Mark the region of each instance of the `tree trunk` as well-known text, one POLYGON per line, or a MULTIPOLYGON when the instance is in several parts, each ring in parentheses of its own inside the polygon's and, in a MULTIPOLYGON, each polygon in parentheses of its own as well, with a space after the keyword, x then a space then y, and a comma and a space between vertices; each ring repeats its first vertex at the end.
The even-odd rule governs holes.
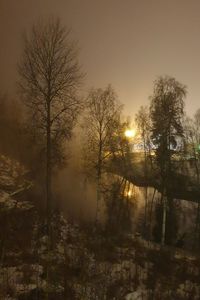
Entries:
POLYGON ((47 288, 46 295, 46 300, 50 299, 49 298, 49 256, 51 244, 51 118, 50 101, 48 101, 47 104, 47 123, 46 150, 46 209, 47 229, 47 268, 46 273, 47 271, 46 278, 46 283, 47 285, 46 290, 47 288))
POLYGON ((47 106, 47 139, 46 159, 46 204, 47 222, 47 227, 48 233, 49 235, 49 231, 51 212, 51 122, 51 116, 50 105, 50 101, 47 106))
POLYGON ((165 190, 164 189, 163 198, 163 214, 162 229, 161 244, 163 246, 165 245, 165 241, 166 229, 166 221, 167 205, 167 198, 165 194, 165 190))
POLYGON ((102 172, 102 142, 101 129, 100 131, 100 135, 99 148, 98 157, 97 174, 97 191, 96 208, 95 225, 96 226, 98 222, 99 212, 100 206, 99 208, 101 197, 101 193, 100 188, 102 172))
POLYGON ((152 238, 152 219, 153 205, 154 198, 155 196, 156 190, 154 187, 154 190, 150 205, 149 218, 149 233, 148 233, 150 241, 152 238))

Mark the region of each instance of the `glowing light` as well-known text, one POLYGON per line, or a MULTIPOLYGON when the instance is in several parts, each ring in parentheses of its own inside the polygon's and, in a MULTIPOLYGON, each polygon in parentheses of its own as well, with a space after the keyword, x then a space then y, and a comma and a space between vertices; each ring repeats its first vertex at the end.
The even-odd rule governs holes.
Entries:
POLYGON ((128 138, 133 138, 134 137, 136 133, 135 129, 127 129, 125 132, 125 136, 128 138))
POLYGON ((124 196, 130 198, 132 195, 132 191, 130 189, 129 191, 125 191, 124 196))
POLYGON ((132 196, 132 192, 129 190, 127 194, 128 197, 131 197, 132 196))

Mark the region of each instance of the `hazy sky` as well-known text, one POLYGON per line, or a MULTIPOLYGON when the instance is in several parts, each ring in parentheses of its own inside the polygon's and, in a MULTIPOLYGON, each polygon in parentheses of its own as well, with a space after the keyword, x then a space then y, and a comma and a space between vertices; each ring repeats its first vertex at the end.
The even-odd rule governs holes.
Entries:
POLYGON ((0 0, 0 90, 12 93, 17 76, 16 65, 21 53, 21 33, 28 28, 40 17, 51 15, 59 16, 63 23, 72 28, 73 38, 79 41, 80 50, 80 61, 86 74, 85 89, 92 86, 97 87, 104 87, 110 82, 118 94, 120 101, 124 103, 126 114, 132 116, 142 104, 148 104, 148 96, 152 93, 153 83, 157 76, 166 74, 173 76, 182 83, 188 85, 188 94, 186 102, 186 109, 192 115, 200 105, 200 0, 194 0, 74 0, 0 0))

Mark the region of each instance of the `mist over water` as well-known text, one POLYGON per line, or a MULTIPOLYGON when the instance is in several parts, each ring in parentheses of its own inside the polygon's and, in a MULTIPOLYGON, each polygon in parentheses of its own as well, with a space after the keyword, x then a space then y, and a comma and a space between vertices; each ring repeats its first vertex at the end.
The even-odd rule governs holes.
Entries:
POLYGON ((68 147, 69 158, 67 162, 66 166, 58 171, 55 178, 54 189, 57 196, 58 205, 60 205, 64 213, 71 214, 75 217, 79 219, 91 221, 95 219, 96 205, 96 186, 95 181, 87 179, 84 173, 83 166, 82 155, 82 151, 79 133, 77 129, 74 133, 72 140, 68 143, 68 147))
MULTIPOLYGON (((54 182, 54 186, 57 203, 61 208, 65 215, 71 215, 79 220, 83 220, 87 222, 93 222, 95 219, 96 211, 97 187, 94 179, 88 179, 84 173, 82 157, 81 139, 79 133, 75 132, 72 140, 69 145, 69 159, 67 164, 63 169, 59 170, 54 182)), ((152 204, 152 220, 151 229, 153 229, 156 224, 156 206, 160 203, 161 195, 157 190, 154 196, 154 188, 150 187, 139 187, 127 181, 125 189, 125 196, 131 204, 131 216, 132 226, 131 231, 134 233, 142 231, 142 226, 145 216, 145 196, 148 200, 148 207, 149 211, 152 204)), ((177 199, 173 200, 177 214, 177 221, 178 227, 177 236, 185 236, 186 243, 190 246, 191 233, 194 229, 195 219, 197 207, 196 203, 185 200, 177 199), (191 218, 187 218, 189 214, 191 218)), ((106 217, 106 208, 104 196, 101 196, 99 219, 103 224, 106 217)), ((116 180, 116 175, 106 174, 105 176, 105 180, 110 183, 116 180)))

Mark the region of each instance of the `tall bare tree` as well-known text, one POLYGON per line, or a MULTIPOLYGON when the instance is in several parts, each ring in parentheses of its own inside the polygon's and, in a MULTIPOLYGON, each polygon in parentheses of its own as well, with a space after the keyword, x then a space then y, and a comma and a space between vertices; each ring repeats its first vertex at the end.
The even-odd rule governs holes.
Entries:
MULTIPOLYGON (((86 134, 84 136, 84 159, 87 169, 93 177, 95 177, 97 184, 97 213, 98 215, 98 208, 100 197, 100 186, 103 172, 105 171, 106 162, 111 154, 111 140, 116 127, 116 124, 119 120, 120 113, 122 108, 118 101, 115 93, 111 86, 109 86, 104 89, 92 89, 89 93, 87 101, 87 107, 85 112, 84 123, 83 127, 86 134)), ((95 219, 97 220, 97 214, 95 219)))
POLYGON ((54 167, 56 158, 58 160, 58 154, 65 139, 70 138, 72 129, 80 107, 80 101, 77 95, 78 89, 82 79, 82 75, 79 64, 77 54, 77 47, 75 43, 70 40, 70 32, 63 27, 58 19, 51 18, 46 21, 40 21, 34 25, 29 33, 24 36, 24 46, 22 56, 19 65, 19 70, 20 80, 19 85, 30 114, 32 125, 40 134, 40 138, 44 138, 46 158, 46 192, 47 220, 51 213, 52 168, 54 167))
POLYGON ((138 112, 135 117, 135 122, 137 126, 137 129, 142 141, 143 146, 144 156, 145 161, 147 160, 147 156, 151 154, 151 122, 150 118, 149 109, 147 106, 141 106, 138 112))
POLYGON ((137 126, 137 129, 141 139, 143 145, 144 159, 144 179, 146 184, 145 189, 145 212, 144 229, 144 233, 147 234, 147 218, 148 198, 148 189, 147 185, 148 173, 148 158, 151 162, 151 124, 150 119, 149 108, 145 106, 141 106, 138 112, 135 117, 135 122, 137 126))

